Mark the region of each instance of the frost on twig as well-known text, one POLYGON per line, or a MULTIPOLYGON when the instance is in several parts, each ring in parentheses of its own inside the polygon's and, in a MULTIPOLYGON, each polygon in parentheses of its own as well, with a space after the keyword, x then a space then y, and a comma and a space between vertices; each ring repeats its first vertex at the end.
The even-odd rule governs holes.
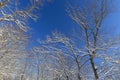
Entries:
POLYGON ((10 77, 12 75, 16 75, 16 71, 20 69, 20 65, 22 61, 20 59, 25 57, 27 55, 23 53, 27 52, 25 51, 25 47, 26 43, 25 42, 27 41, 27 37, 24 33, 24 32, 20 30, 16 30, 14 27, 8 26, 10 27, 2 26, 4 27, 0 27, 0 69, 1 67, 0 72, 0 79, 2 79, 4 77, 10 77))
POLYGON ((27 22, 30 17, 31 19, 35 20, 39 17, 35 14, 34 15, 34 10, 39 8, 38 3, 36 0, 30 0, 32 1, 29 0, 27 3, 28 6, 24 5, 24 6, 22 6, 23 4, 18 3, 21 1, 19 0, 15 0, 17 1, 11 0, 4 0, 6 1, 0 0, 0 22, 5 22, 5 24, 8 22, 15 24, 22 30, 25 31, 27 31, 28 27, 27 26, 27 22))

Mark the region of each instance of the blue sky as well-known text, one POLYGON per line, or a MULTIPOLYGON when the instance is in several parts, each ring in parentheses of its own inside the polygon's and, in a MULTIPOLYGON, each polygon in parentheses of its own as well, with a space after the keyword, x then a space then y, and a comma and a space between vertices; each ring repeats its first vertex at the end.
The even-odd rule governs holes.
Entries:
POLYGON ((66 33, 70 32, 70 28, 74 26, 75 25, 76 25, 70 18, 66 13, 65 5, 66 1, 65 3, 66 0, 54 0, 54 2, 48 3, 46 3, 42 9, 41 9, 39 13, 40 15, 40 20, 39 18, 38 22, 34 22, 31 24, 32 30, 33 28, 35 38, 45 38, 45 35, 48 35, 52 33, 50 32, 57 31, 55 30, 62 32, 62 33, 66 33))
POLYGON ((119 34, 120 34, 120 3, 119 5, 120 1, 120 0, 111 0, 114 2, 109 5, 113 5, 111 13, 110 13, 106 19, 105 23, 106 21, 105 25, 106 23, 106 27, 109 27, 107 28, 112 27, 109 29, 115 33, 111 33, 114 34, 116 34, 114 35, 119 34))
MULTIPOLYGON (((32 33, 32 38, 34 42, 35 45, 36 43, 35 41, 38 39, 45 39, 46 34, 47 35, 49 35, 52 33, 50 32, 56 31, 56 30, 65 34, 70 34, 71 30, 76 27, 78 27, 78 26, 75 22, 71 20, 69 16, 67 15, 65 6, 66 4, 66 0, 54 0, 53 2, 49 3, 45 3, 43 7, 42 7, 40 11, 38 11, 38 14, 40 14, 40 17, 37 22, 31 21, 30 20, 29 24, 32 29, 31 31, 32 33)), ((120 29, 120 4, 119 6, 120 0, 114 0, 112 4, 109 5, 112 5, 113 3, 113 12, 112 10, 111 14, 109 14, 107 19, 105 21, 105 25, 108 29, 109 30, 115 30, 113 31, 115 34, 118 33, 116 34, 120 33, 119 29, 120 29)))

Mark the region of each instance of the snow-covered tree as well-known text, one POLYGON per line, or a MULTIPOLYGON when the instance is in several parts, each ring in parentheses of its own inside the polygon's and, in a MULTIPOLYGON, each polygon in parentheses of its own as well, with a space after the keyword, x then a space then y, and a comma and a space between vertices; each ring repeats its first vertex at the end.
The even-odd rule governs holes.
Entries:
POLYGON ((0 0, 0 23, 5 25, 6 24, 10 24, 11 23, 17 25, 21 30, 26 31, 28 27, 27 26, 27 22, 29 18, 36 20, 37 18, 37 14, 33 14, 36 9, 39 8, 38 4, 39 2, 35 0, 31 0, 27 1, 27 3, 23 5, 21 2, 23 2, 19 0, 13 1, 15 0, 0 0))
POLYGON ((1 67, 0 72, 0 79, 5 78, 5 79, 8 78, 12 79, 13 76, 17 76, 16 75, 22 67, 21 68, 22 63, 22 59, 24 59, 26 51, 25 49, 27 44, 26 41, 27 43, 27 38, 28 38, 26 34, 22 31, 20 30, 16 30, 14 27, 10 26, 9 27, 3 26, 4 27, 0 27, 0 69, 1 67))
MULTIPOLYGON (((111 71, 115 71, 113 69, 113 65, 115 68, 115 65, 110 61, 109 60, 115 61, 114 57, 116 57, 114 50, 115 49, 117 48, 118 50, 119 46, 117 44, 119 43, 119 39, 118 37, 116 38, 112 36, 109 36, 105 34, 104 33, 106 27, 103 26, 105 20, 107 16, 110 12, 110 7, 109 5, 110 1, 106 0, 94 0, 88 1, 90 0, 85 0, 83 4, 83 5, 80 6, 80 3, 82 2, 78 1, 75 5, 73 4, 69 4, 69 7, 67 7, 67 12, 68 14, 71 18, 74 21, 78 24, 80 29, 78 34, 76 30, 77 36, 74 37, 77 38, 79 42, 83 44, 82 46, 83 46, 85 52, 89 54, 85 55, 87 56, 90 62, 92 71, 94 75, 94 78, 95 80, 102 79, 100 75, 99 74, 99 67, 101 67, 101 65, 105 63, 106 65, 105 67, 109 66, 106 70, 105 68, 105 72, 106 73, 102 74, 102 77, 106 78, 105 77, 107 73, 111 73, 111 71), (98 63, 97 61, 98 59, 98 63), (106 61, 107 59, 107 63, 106 61)), ((117 55, 119 55, 118 53, 117 55)), ((109 32, 110 34, 110 31, 109 32)))
POLYGON ((69 36, 65 36, 59 33, 55 33, 54 32, 52 36, 47 36, 46 40, 40 41, 40 46, 36 47, 33 48, 33 52, 35 56, 36 66, 37 71, 38 69, 38 80, 41 78, 43 79, 60 80, 58 79, 65 80, 111 80, 109 79, 115 80, 119 78, 119 58, 119 44, 120 38, 117 36, 112 36, 105 34, 106 32, 104 25, 104 21, 107 17, 110 11, 108 7, 108 5, 107 0, 91 0, 93 1, 86 0, 90 2, 85 2, 83 5, 79 6, 80 5, 79 1, 74 5, 75 4, 70 4, 67 8, 67 12, 71 19, 76 22, 79 26, 79 28, 75 28, 75 32, 74 32, 69 36))

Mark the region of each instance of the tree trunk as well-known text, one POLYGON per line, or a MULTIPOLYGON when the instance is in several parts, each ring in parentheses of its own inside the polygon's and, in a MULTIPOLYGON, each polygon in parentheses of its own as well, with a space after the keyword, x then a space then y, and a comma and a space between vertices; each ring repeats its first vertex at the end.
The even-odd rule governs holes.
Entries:
POLYGON ((95 80, 98 80, 99 76, 98 77, 97 69, 95 67, 94 60, 93 62, 93 58, 94 57, 90 56, 90 62, 92 66, 93 72, 94 72, 95 80))
POLYGON ((78 72, 78 80, 82 80, 80 73, 80 65, 78 60, 76 56, 75 59, 77 64, 78 72))

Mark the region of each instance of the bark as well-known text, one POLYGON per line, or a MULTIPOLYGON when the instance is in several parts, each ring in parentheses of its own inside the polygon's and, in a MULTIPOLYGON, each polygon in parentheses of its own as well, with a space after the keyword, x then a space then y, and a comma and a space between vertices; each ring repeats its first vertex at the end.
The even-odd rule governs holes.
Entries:
POLYGON ((92 56, 90 56, 90 62, 92 66, 93 72, 94 72, 95 80, 98 80, 99 78, 97 71, 97 69, 95 67, 94 61, 92 56))

